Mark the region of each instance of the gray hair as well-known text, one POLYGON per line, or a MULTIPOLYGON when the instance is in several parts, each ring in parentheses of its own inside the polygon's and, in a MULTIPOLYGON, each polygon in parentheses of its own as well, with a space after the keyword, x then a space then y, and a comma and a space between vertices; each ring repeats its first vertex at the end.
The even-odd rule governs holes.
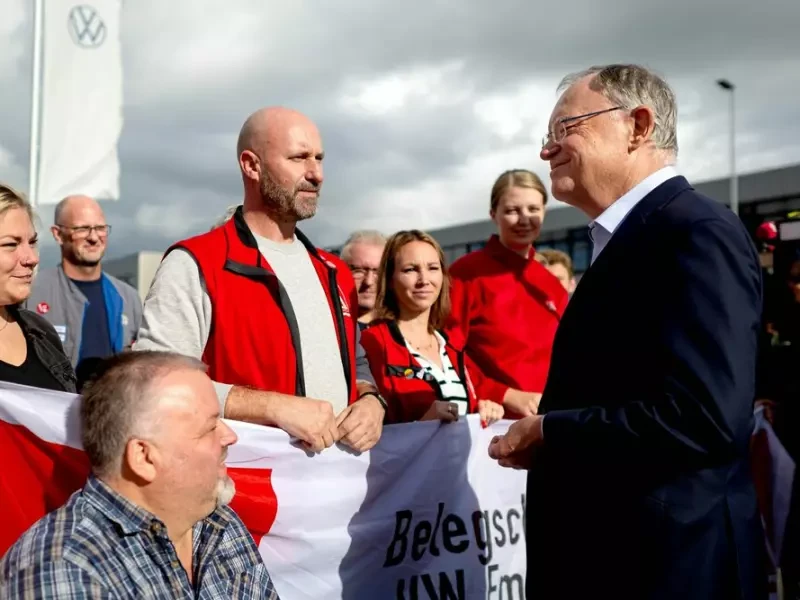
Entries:
POLYGON ((228 221, 232 218, 238 208, 239 205, 229 205, 224 214, 217 220, 211 228, 213 230, 224 225, 228 221))
POLYGON ((629 110, 644 105, 650 107, 654 111, 655 124, 652 140, 656 148, 671 153, 673 157, 677 157, 678 147, 676 126, 677 118, 677 104, 674 92, 664 79, 642 66, 630 64, 610 64, 612 65, 593 66, 583 71, 567 75, 558 86, 559 93, 586 76, 594 76, 590 83, 590 88, 603 94, 610 102, 629 110))
POLYGON ((359 230, 350 235, 343 246, 340 252, 340 256, 346 263, 349 259, 349 256, 353 246, 359 243, 383 247, 386 243, 387 239, 382 233, 376 230, 359 230))
POLYGON ((142 434, 151 412, 159 381, 170 372, 178 370, 194 370, 206 372, 207 368, 202 362, 194 358, 171 352, 153 351, 127 351, 103 361, 91 380, 83 386, 80 413, 82 432, 82 444, 94 472, 101 477, 119 469, 127 443, 131 438, 142 434))

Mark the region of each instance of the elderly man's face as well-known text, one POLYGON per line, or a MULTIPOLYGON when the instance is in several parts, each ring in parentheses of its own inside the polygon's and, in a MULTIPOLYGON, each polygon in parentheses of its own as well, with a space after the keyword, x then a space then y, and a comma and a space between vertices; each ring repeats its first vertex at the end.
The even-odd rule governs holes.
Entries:
POLYGON ((218 399, 211 381, 206 374, 200 371, 185 369, 168 374, 159 384, 160 395, 156 409, 157 426, 157 441, 162 461, 158 475, 162 488, 171 493, 176 500, 185 502, 186 512, 199 520, 212 513, 216 506, 227 504, 233 497, 235 488, 227 473, 225 463, 228 447, 237 442, 237 437, 230 427, 220 419, 218 399))
POLYGON ((553 110, 549 123, 549 132, 564 132, 563 137, 559 140, 557 135, 542 149, 541 158, 549 162, 553 197, 578 207, 585 203, 587 198, 596 198, 609 182, 619 178, 626 168, 628 156, 629 125, 624 119, 624 111, 618 109, 603 95, 589 87, 591 76, 577 81, 564 92, 553 110), (560 123, 566 119, 563 131, 560 123))
POLYGON ((378 273, 384 247, 380 245, 364 243, 354 243, 349 251, 348 265, 351 270, 357 287, 359 308, 365 313, 374 309, 377 289, 378 273))

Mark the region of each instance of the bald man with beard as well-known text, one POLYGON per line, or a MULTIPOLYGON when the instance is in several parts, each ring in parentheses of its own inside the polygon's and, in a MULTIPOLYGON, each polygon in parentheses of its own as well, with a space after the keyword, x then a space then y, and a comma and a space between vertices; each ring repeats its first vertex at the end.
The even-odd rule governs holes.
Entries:
POLYGON ((315 216, 323 180, 323 149, 319 131, 313 122, 296 110, 274 107, 258 110, 244 122, 236 150, 244 188, 244 200, 231 219, 208 232, 175 244, 167 253, 157 273, 144 306, 144 323, 135 349, 169 350, 202 359, 209 367, 225 418, 277 426, 304 443, 318 452, 341 440, 359 452, 370 449, 380 438, 386 405, 376 390, 359 339, 356 288, 348 267, 337 257, 313 246, 297 227, 298 222, 315 216))
POLYGON ((136 337, 142 319, 142 304, 136 289, 124 282, 102 271, 102 263, 111 229, 98 202, 86 195, 73 195, 65 198, 56 205, 51 233, 61 249, 61 263, 57 268, 41 271, 36 275, 31 295, 26 302, 26 307, 48 320, 55 328, 61 339, 65 352, 78 374, 80 384, 91 371, 98 361, 130 347, 136 337))

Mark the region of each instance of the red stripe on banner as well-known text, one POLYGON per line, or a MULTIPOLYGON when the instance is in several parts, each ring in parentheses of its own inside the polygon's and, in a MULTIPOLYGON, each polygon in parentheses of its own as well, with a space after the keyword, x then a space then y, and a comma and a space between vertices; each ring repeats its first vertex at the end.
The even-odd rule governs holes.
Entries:
POLYGON ((271 482, 272 469, 250 468, 235 468, 229 467, 227 471, 236 484, 236 493, 231 505, 246 525, 258 546, 263 536, 269 532, 276 518, 278 507, 278 500, 271 482))
MULTIPOLYGON (((46 514, 64 504, 72 493, 84 485, 89 472, 87 457, 83 451, 43 440, 22 426, 10 424, 0 420, 0 456, 3 462, 0 470, 0 557, 32 525, 46 514)), ((271 482, 272 469, 228 467, 228 471, 236 486, 236 494, 231 506, 239 515, 258 544, 271 528, 277 515, 278 501, 271 482)))
POLYGON ((0 538, 0 557, 10 547, 25 530, 46 514, 64 504, 71 494, 83 485, 88 475, 89 468, 85 453, 69 447, 44 441, 22 426, 12 425, 0 420, 0 455, 2 462, 0 469, 0 538))

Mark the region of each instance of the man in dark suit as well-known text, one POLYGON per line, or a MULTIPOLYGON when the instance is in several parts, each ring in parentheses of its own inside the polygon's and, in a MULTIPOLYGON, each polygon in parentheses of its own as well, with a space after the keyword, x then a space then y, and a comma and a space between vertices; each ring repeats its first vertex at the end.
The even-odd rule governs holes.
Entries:
POLYGON ((748 600, 766 598, 762 533, 747 459, 752 423, 756 353, 762 301, 759 258, 742 223, 726 207, 701 195, 671 167, 677 154, 675 97, 661 78, 634 64, 592 68, 565 79, 540 156, 550 162, 553 196, 586 212, 592 220, 593 259, 564 314, 555 339, 548 380, 538 414, 514 423, 506 435, 493 440, 488 452, 504 466, 528 469, 528 597, 535 600, 601 598, 614 599, 748 600))

